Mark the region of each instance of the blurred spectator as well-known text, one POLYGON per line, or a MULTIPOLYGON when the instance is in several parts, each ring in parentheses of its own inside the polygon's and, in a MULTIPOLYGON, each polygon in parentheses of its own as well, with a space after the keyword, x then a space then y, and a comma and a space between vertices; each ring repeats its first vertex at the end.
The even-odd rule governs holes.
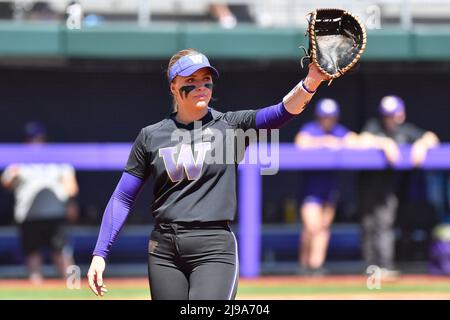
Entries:
POLYGON ((11 2, 0 2, 0 19, 4 20, 11 19, 13 18, 14 12, 14 4, 11 2))
POLYGON ((213 3, 209 5, 209 10, 211 14, 220 24, 223 28, 230 29, 235 27, 237 23, 237 20, 235 16, 232 12, 227 4, 219 3, 213 3))
MULTIPOLYGON (((326 272, 323 266, 326 256, 330 235, 330 227, 334 218, 338 193, 336 172, 328 171, 304 172, 303 201, 300 210, 300 215, 303 222, 303 229, 299 257, 299 261, 302 274, 320 275, 326 272)), ((300 130, 295 139, 296 146, 303 148, 325 148, 338 149, 336 148, 355 146, 356 144, 357 135, 338 123, 339 115, 339 106, 336 101, 329 99, 322 99, 317 103, 315 111, 316 121, 306 123, 300 130)))
POLYGON ((60 18, 59 17, 58 13, 54 11, 51 7, 48 2, 44 1, 37 1, 32 4, 31 9, 27 12, 26 17, 27 15, 27 20, 44 21, 58 20, 60 18))
MULTIPOLYGON (((399 180, 399 172, 391 170, 383 171, 365 171, 360 174, 359 188, 360 194, 360 203, 362 215, 363 243, 363 254, 367 265, 376 265, 382 268, 382 276, 387 278, 396 277, 399 273, 394 267, 395 249, 395 241, 394 224, 399 201, 396 193, 399 180)), ((415 167, 420 167, 423 163, 429 149, 437 145, 439 141, 436 135, 429 131, 425 131, 410 123, 405 122, 406 118, 405 108, 403 100, 396 96, 386 96, 380 101, 379 109, 380 119, 370 119, 363 128, 360 138, 360 143, 365 147, 378 148, 383 150, 389 163, 394 164, 400 160, 399 144, 412 144, 411 155, 411 160, 415 167)))
MULTIPOLYGON (((51 248, 53 261, 61 276, 65 277, 68 266, 73 264, 72 251, 67 244, 64 229, 67 219, 71 222, 75 221, 78 213, 72 201, 79 191, 73 167, 69 164, 43 163, 18 163, 7 166, 1 177, 2 184, 6 189, 14 190, 15 198, 14 218, 19 227, 21 240, 26 259, 30 280, 37 284, 42 283, 43 277, 41 270, 43 259, 41 250, 47 247, 51 248)), ((47 141, 44 125, 36 122, 30 122, 25 125, 26 144, 41 145, 47 141)))

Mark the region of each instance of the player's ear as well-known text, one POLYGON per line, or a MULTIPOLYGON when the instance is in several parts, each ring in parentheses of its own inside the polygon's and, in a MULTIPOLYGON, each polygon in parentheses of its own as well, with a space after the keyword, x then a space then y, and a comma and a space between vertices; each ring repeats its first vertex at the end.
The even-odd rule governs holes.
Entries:
POLYGON ((173 80, 170 84, 170 90, 173 95, 175 95, 176 90, 175 89, 175 83, 173 80))

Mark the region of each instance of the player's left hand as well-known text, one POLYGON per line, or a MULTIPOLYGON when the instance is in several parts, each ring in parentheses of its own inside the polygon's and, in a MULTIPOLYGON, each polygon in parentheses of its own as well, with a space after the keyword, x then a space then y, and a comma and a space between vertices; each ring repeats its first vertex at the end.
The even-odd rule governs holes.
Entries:
POLYGON ((316 65, 312 63, 310 63, 308 73, 305 79, 304 78, 304 83, 307 88, 314 91, 320 86, 321 82, 326 80, 329 78, 323 73, 322 73, 316 65))

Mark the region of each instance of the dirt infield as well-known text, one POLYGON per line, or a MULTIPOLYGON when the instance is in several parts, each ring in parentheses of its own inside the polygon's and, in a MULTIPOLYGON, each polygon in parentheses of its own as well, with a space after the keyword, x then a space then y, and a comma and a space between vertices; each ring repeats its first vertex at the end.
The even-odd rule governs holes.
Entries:
MULTIPOLYGON (((384 299, 389 300, 420 299, 443 299, 450 300, 450 277, 442 277, 422 275, 406 275, 387 282, 382 282, 379 289, 369 290, 366 285, 367 277, 361 276, 329 276, 317 278, 294 276, 281 276, 261 277, 253 279, 240 279, 237 299, 254 300, 331 300, 340 299, 363 300, 384 299)), ((40 285, 33 285, 26 280, 0 280, 0 299, 72 299, 76 300, 93 299, 100 299, 94 296, 87 287, 87 280, 83 278, 80 289, 68 289, 65 282, 61 280, 46 280, 40 285)), ((101 299, 149 299, 150 297, 147 278, 112 278, 104 280, 109 290, 108 294, 101 299)))

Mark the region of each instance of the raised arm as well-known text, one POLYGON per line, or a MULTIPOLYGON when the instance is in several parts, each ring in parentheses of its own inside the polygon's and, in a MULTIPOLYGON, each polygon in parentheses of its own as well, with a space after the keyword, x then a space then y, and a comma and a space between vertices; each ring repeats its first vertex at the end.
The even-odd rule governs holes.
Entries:
POLYGON ((304 79, 291 90, 283 99, 283 101, 278 104, 264 108, 258 110, 256 114, 256 127, 259 129, 276 129, 281 127, 291 119, 302 112, 320 85, 327 77, 321 73, 315 65, 310 64, 308 74, 305 79, 304 79))
POLYGON ((283 103, 287 111, 292 114, 297 115, 301 113, 309 102, 323 80, 324 81, 326 78, 326 76, 320 72, 318 68, 314 64, 310 64, 309 67, 308 75, 283 98, 283 103))

